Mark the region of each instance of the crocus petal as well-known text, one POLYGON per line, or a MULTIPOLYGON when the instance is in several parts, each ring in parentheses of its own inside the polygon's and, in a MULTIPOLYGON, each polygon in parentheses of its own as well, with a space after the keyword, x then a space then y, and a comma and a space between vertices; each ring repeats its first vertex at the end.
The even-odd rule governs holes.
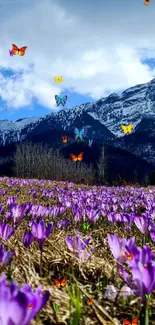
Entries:
POLYGON ((69 249, 69 250, 73 252, 73 242, 72 238, 71 238, 68 236, 66 236, 65 240, 67 245, 69 249))

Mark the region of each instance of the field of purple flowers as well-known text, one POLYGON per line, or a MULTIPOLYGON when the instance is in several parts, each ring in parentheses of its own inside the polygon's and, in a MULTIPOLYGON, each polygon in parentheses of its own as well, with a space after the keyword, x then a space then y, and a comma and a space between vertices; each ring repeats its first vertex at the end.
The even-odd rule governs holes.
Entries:
POLYGON ((134 187, 79 186, 68 182, 61 182, 6 178, 0 178, 0 236, 1 240, 0 247, 0 265, 1 269, 0 288, 0 325, 26 325, 31 324, 40 325, 63 324, 76 325, 93 324, 114 325, 125 324, 144 325, 155 324, 155 256, 154 252, 155 232, 155 187, 146 188, 134 187))

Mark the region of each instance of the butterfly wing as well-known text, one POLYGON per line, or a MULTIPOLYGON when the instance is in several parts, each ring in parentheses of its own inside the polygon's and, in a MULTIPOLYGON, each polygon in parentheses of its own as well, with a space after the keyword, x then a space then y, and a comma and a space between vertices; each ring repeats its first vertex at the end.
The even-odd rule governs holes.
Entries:
POLYGON ((144 5, 148 6, 150 4, 150 0, 145 0, 144 3, 144 5))
POLYGON ((83 127, 79 133, 79 136, 82 141, 85 133, 85 129, 83 127))
POLYGON ((78 157, 73 154, 70 154, 72 161, 76 162, 78 158, 76 158, 78 157))
POLYGON ((79 138, 80 134, 80 132, 78 128, 76 127, 74 128, 75 140, 77 140, 79 138))
POLYGON ((61 280, 61 286, 64 287, 66 286, 66 282, 67 282, 66 278, 65 278, 61 280))
POLYGON ((84 230, 86 230, 86 224, 84 222, 83 225, 82 225, 84 230))
POLYGON ((125 125, 121 125, 121 127, 124 133, 126 134, 127 132, 127 127, 125 125))
POLYGON ((57 106, 61 105, 60 104, 60 97, 57 95, 55 95, 55 98, 57 106))
POLYGON ((9 50, 10 56, 13 56, 13 50, 9 50))
POLYGON ((63 95, 62 102, 63 107, 66 103, 68 96, 66 94, 64 97, 63 95))
POLYGON ((25 46, 19 49, 19 55, 21 56, 25 55, 25 52, 27 48, 27 46, 25 46))
POLYGON ((15 55, 19 53, 19 48, 14 44, 12 44, 13 50, 12 48, 13 55, 15 55))
POLYGON ((126 320, 124 320, 123 323, 123 325, 132 325, 132 323, 130 321, 126 320))
POLYGON ((54 77, 55 82, 58 82, 58 78, 56 77, 54 77))
POLYGON ((83 152, 82 152, 77 156, 77 160, 82 161, 83 159, 83 152))
POLYGON ((88 305, 92 305, 93 303, 93 302, 92 298, 91 298, 87 300, 88 305))
POLYGON ((55 280, 54 283, 57 288, 60 288, 61 284, 59 280, 55 280))
POLYGON ((93 140, 91 139, 89 139, 89 147, 91 147, 93 142, 93 140))
POLYGON ((62 136, 62 139, 63 143, 67 143, 67 136, 62 136))
POLYGON ((128 127, 128 132, 131 133, 133 128, 133 126, 131 122, 128 127))
POLYGON ((131 253, 129 254, 125 252, 125 256, 127 260, 132 260, 133 256, 133 254, 131 253))
POLYGON ((138 317, 135 317, 132 321, 132 323, 130 324, 134 325, 138 325, 138 317))

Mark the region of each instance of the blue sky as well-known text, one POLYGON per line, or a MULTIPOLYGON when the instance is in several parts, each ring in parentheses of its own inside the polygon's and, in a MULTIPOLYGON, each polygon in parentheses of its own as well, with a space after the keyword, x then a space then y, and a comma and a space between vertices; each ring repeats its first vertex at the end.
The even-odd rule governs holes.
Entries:
POLYGON ((72 0, 30 0, 26 2, 22 0, 6 0, 1 2, 0 21, 0 35, 1 39, 0 52, 0 119, 16 120, 20 118, 37 116, 41 116, 57 110, 54 96, 68 94, 68 99, 65 108, 70 108, 88 102, 93 102, 114 92, 120 93, 127 88, 139 84, 148 82, 155 77, 155 22, 154 18, 155 2, 151 1, 147 8, 142 0, 133 1, 115 0, 78 1, 72 0), (24 57, 17 55, 10 58, 8 49, 12 48, 12 42, 19 47, 28 46, 24 57), (63 82, 58 84, 54 82, 54 76, 63 76, 63 82))

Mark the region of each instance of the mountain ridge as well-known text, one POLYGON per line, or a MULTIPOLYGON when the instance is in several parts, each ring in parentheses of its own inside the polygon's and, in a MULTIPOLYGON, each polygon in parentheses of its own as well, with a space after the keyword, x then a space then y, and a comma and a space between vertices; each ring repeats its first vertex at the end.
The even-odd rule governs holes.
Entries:
POLYGON ((23 118, 14 122, 6 120, 0 121, 0 145, 3 146, 25 140, 31 140, 33 136, 36 136, 47 130, 52 129, 72 132, 75 125, 79 128, 85 126, 87 130, 86 137, 95 139, 95 141, 102 141, 113 146, 112 147, 125 149, 152 164, 155 165, 155 159, 154 155, 155 147, 155 78, 147 83, 134 86, 125 90, 120 94, 113 93, 95 102, 82 104, 71 108, 66 108, 57 112, 51 112, 43 117, 23 118), (126 124, 133 123, 133 130, 132 134, 126 135, 121 131, 121 124, 126 124))

